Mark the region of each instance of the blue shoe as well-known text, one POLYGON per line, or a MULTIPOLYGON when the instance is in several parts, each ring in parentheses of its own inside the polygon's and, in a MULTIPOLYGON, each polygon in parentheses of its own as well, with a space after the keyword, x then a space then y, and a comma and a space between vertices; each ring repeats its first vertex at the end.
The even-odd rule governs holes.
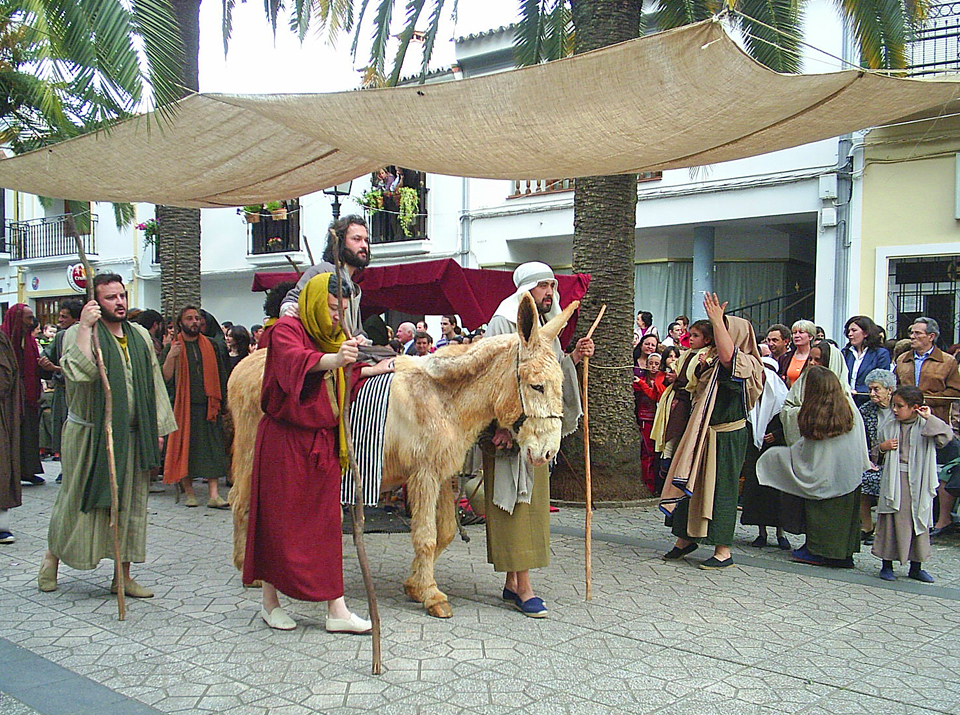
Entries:
POLYGON ((521 602, 518 597, 515 602, 515 607, 525 615, 529 617, 540 618, 546 617, 548 612, 543 601, 538 597, 533 597, 525 601, 521 602))
POLYGON ((896 575, 892 568, 893 567, 882 567, 879 573, 880 578, 886 581, 896 581, 896 575))
POLYGON ((502 600, 512 602, 518 602, 519 598, 517 594, 510 589, 504 588, 502 594, 502 600))
POLYGON ((810 553, 805 544, 797 549, 791 551, 792 560, 797 562, 820 566, 824 565, 824 558, 820 556, 810 553))
POLYGON ((908 574, 909 578, 916 580, 922 583, 934 583, 934 578, 929 573, 922 569, 911 569, 908 574))
POLYGON ((8 531, 0 531, 0 544, 10 544, 15 542, 15 538, 13 534, 8 531))
POLYGON ((782 550, 789 551, 792 547, 788 539, 784 536, 778 536, 777 541, 778 547, 782 550))

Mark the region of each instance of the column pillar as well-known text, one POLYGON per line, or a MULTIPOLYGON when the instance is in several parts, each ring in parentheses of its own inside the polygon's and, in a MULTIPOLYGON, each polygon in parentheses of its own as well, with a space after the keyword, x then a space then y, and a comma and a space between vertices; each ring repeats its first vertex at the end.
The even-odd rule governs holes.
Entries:
POLYGON ((711 226, 694 227, 692 286, 691 308, 690 312, 691 320, 707 318, 703 306, 703 292, 713 292, 714 261, 715 251, 715 228, 711 226))

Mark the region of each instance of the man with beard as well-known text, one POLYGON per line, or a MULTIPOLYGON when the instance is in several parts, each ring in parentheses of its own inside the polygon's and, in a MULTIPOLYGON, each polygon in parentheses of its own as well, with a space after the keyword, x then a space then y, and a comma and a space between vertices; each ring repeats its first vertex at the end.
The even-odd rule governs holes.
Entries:
POLYGON ((371 260, 368 231, 365 219, 357 215, 349 215, 335 220, 329 227, 327 244, 323 254, 323 262, 309 268, 303 273, 295 287, 288 292, 282 303, 281 316, 289 315, 297 317, 299 294, 310 279, 321 273, 337 271, 336 264, 337 250, 342 267, 341 277, 350 282, 352 295, 349 300, 349 311, 345 318, 346 326, 352 336, 358 337, 361 348, 361 361, 363 357, 363 345, 369 342, 363 333, 360 313, 361 287, 352 281, 353 276, 367 266, 371 260))
MULTIPOLYGON (((50 449, 57 454, 61 453, 61 431, 67 416, 66 385, 60 365, 60 361, 63 353, 63 340, 66 331, 79 321, 83 303, 78 299, 71 299, 63 302, 58 313, 58 331, 54 338, 44 349, 39 361, 40 368, 46 371, 51 375, 50 379, 54 386, 51 406, 52 418, 50 449)), ((57 478, 58 484, 61 480, 62 476, 57 478)))
POLYGON ((162 366, 163 375, 171 391, 178 428, 168 440, 164 468, 164 483, 171 484, 180 483, 186 495, 185 507, 198 507, 192 481, 195 477, 206 479, 209 489, 207 508, 225 509, 230 505, 219 496, 218 479, 228 474, 222 424, 227 372, 222 355, 212 340, 201 333, 201 312, 194 306, 186 306, 180 312, 177 322, 180 331, 177 337, 164 351, 162 366))
MULTIPOLYGON (((145 562, 148 487, 151 470, 160 466, 159 438, 177 429, 149 334, 140 326, 127 321, 126 292, 120 275, 102 273, 94 278, 95 299, 83 305, 79 322, 65 332, 60 364, 66 383, 69 410, 62 434, 62 467, 65 478, 54 505, 48 533, 48 550, 42 560, 38 581, 40 591, 56 591, 58 565, 61 560, 74 569, 93 570, 103 558, 114 558, 110 513, 110 485, 105 426, 105 394, 91 348, 92 334, 95 329, 112 395, 116 474, 118 483, 120 548, 126 595, 135 598, 150 598, 153 593, 130 578, 130 562, 145 562)), ((118 590, 116 580, 111 591, 118 590)))
MULTIPOLYGON (((532 468, 513 446, 513 434, 507 425, 499 425, 492 441, 497 453, 484 452, 484 486, 486 505, 487 556, 495 571, 507 573, 502 597, 529 617, 546 617, 547 610, 543 600, 535 596, 530 582, 529 569, 549 565, 549 466, 532 468)), ((536 303, 542 324, 560 313, 559 298, 556 291, 557 281, 551 268, 544 263, 531 262, 520 265, 514 272, 515 293, 502 301, 488 326, 485 337, 515 333, 520 296, 528 291, 536 303)), ((571 355, 564 354, 558 338, 554 343, 554 350, 563 372, 563 402, 562 435, 575 431, 582 412, 579 386, 575 366, 584 357, 591 357, 595 351, 592 339, 581 337, 571 355)))

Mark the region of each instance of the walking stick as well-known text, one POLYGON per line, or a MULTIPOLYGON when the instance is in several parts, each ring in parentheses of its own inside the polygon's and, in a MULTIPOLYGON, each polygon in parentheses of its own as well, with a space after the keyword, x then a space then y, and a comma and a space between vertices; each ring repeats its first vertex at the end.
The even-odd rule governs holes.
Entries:
MULTIPOLYGON (((371 572, 363 538, 364 528, 364 509, 361 476, 356 461, 350 421, 350 396, 352 389, 352 371, 344 371, 346 383, 344 404, 341 418, 343 422, 350 469, 354 479, 354 502, 351 510, 353 529, 353 539, 357 553, 366 594, 372 627, 372 674, 381 675, 381 657, 380 621, 377 601, 371 572)), ((341 280, 342 263, 339 242, 335 232, 331 229, 337 273, 337 286, 338 312, 340 325, 347 339, 353 338, 351 331, 344 318, 342 299, 342 284, 341 280)))
MULTIPOLYGON (((113 541, 115 564, 115 576, 118 592, 118 620, 125 621, 125 582, 121 560, 118 517, 119 508, 118 501, 118 485, 116 472, 114 439, 112 422, 113 418, 112 392, 106 372, 100 347, 97 326, 94 324, 91 334, 91 348, 99 373, 104 393, 104 427, 106 439, 111 500, 110 511, 110 524, 113 541)), ((84 268, 88 301, 95 300, 95 289, 93 283, 94 274, 76 227, 72 214, 68 213, 65 225, 65 231, 74 238, 79 256, 84 268)))
MULTIPOLYGON (((589 429, 589 403, 588 399, 589 369, 589 357, 584 356, 583 361, 583 423, 585 470, 585 488, 586 492, 585 509, 585 601, 592 600, 592 484, 589 429)), ((599 312, 586 337, 591 338, 606 310, 606 304, 602 304, 599 312)))

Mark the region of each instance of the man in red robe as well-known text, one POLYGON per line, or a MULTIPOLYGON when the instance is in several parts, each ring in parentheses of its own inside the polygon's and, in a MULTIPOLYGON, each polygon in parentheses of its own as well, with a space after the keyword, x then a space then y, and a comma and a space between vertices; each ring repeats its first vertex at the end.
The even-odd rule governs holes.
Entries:
POLYGON ((43 471, 39 455, 39 402, 42 390, 38 365, 39 355, 39 347, 32 333, 34 313, 28 305, 18 303, 9 308, 4 315, 0 330, 5 333, 10 340, 19 368, 19 373, 22 380, 20 434, 20 480, 29 484, 40 485, 45 483, 45 479, 40 475, 43 471))
POLYGON ((349 283, 341 282, 343 301, 338 307, 336 276, 324 272, 311 279, 298 296, 299 317, 281 317, 263 337, 268 351, 262 385, 261 404, 264 414, 258 427, 252 476, 249 521, 243 576, 244 584, 259 579, 263 581, 261 618, 272 628, 289 631, 297 626, 279 604, 278 591, 298 600, 327 603, 326 631, 332 632, 369 633, 372 624, 347 610, 343 596, 340 479, 346 456, 342 417, 348 371, 354 371, 361 378, 390 371, 389 360, 374 366, 357 367, 358 340, 347 340, 340 326, 339 315, 348 311, 349 283))

